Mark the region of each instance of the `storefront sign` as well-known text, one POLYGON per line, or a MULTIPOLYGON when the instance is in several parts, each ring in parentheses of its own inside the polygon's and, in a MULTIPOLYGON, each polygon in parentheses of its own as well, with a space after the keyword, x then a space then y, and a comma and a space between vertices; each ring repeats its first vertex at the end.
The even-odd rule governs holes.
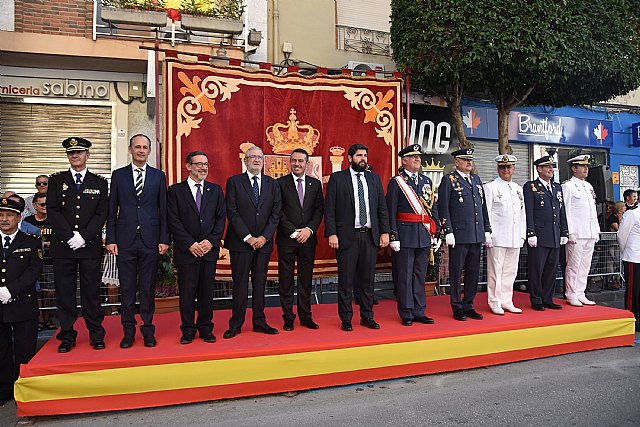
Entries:
POLYGON ((632 146, 635 147, 640 147, 640 122, 631 125, 632 133, 632 146))
POLYGON ((82 99, 109 99, 109 83, 105 82, 81 80, 28 78, 8 76, 0 76, 0 96, 27 97, 81 98, 82 99))
MULTIPOLYGON (((613 129, 612 122, 607 120, 596 120, 517 111, 512 111, 509 116, 509 140, 513 141, 542 144, 554 144, 578 146, 588 146, 608 148, 613 147, 613 129)), ((462 106, 463 123, 467 137, 486 139, 498 139, 497 109, 462 106)))
MULTIPOLYGON (((449 152, 451 147, 458 148, 458 142, 453 125, 453 121, 450 111, 446 108, 432 106, 411 104, 411 125, 408 131, 409 137, 408 145, 415 144, 421 144, 425 153, 442 154, 449 152)), ((405 120, 405 135, 407 133, 405 120)))

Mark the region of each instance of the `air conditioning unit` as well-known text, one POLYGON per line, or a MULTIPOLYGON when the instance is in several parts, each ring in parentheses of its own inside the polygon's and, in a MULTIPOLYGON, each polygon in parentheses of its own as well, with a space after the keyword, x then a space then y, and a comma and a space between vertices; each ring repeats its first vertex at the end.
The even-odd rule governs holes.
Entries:
POLYGON ((384 64, 363 62, 359 61, 349 61, 345 68, 352 69, 352 76, 365 76, 367 70, 371 70, 376 71, 376 76, 379 78, 384 78, 384 64))

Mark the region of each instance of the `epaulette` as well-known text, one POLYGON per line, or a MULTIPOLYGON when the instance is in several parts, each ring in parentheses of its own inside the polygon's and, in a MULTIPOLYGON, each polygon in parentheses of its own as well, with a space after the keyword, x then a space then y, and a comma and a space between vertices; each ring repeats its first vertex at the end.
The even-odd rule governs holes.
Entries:
POLYGON ((95 176, 102 179, 106 181, 107 179, 107 178, 99 174, 94 173, 95 176))
POLYGON ((570 181, 570 179, 567 179, 560 184, 564 184, 570 181))
POLYGON ((55 172, 49 175, 50 177, 58 175, 66 171, 58 171, 56 172, 55 172))
POLYGON ((41 236, 27 232, 25 232, 23 233, 27 235, 27 236, 32 237, 37 239, 41 239, 41 236))

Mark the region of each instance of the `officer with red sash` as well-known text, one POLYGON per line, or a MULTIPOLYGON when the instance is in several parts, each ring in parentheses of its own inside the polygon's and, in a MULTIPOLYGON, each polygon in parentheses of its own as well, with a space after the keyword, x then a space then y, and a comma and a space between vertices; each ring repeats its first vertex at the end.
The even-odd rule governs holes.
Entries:
POLYGON ((426 301, 425 282, 432 244, 438 250, 440 240, 433 237, 439 234, 439 220, 436 206, 434 202, 434 190, 430 179, 420 174, 422 147, 416 144, 405 148, 398 153, 404 170, 390 181, 387 188, 387 201, 390 223, 390 246, 393 251, 392 258, 395 275, 395 284, 398 309, 402 325, 409 326, 414 322, 433 324, 434 320, 425 315, 426 301))

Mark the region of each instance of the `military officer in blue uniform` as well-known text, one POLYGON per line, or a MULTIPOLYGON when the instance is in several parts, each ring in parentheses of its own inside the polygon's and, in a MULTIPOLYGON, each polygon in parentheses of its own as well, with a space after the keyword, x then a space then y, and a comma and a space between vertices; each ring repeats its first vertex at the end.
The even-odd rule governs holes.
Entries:
POLYGON ((528 253, 528 283, 531 305, 534 310, 543 311, 547 308, 552 309, 562 309, 559 304, 554 303, 553 298, 555 287, 555 277, 559 260, 560 246, 567 243, 569 234, 562 189, 560 184, 553 182, 555 164, 551 156, 545 156, 533 161, 539 177, 535 180, 527 182, 523 187, 526 213, 528 253))
POLYGON ((479 176, 471 173, 473 166, 473 148, 465 148, 453 152, 455 170, 445 175, 442 180, 438 190, 438 210, 446 243, 449 247, 449 271, 451 291, 451 303, 454 319, 464 321, 468 318, 480 320, 484 317, 474 309, 473 301, 477 291, 479 276, 481 247, 484 242, 491 241, 491 228, 482 183, 479 176), (464 299, 461 298, 461 278, 464 269, 464 299))
POLYGON ((35 285, 42 268, 42 246, 39 238, 20 231, 18 226, 24 206, 22 201, 2 197, 0 201, 0 287, 0 405, 13 398, 14 383, 18 377, 20 364, 27 364, 36 352, 39 310, 35 285))
POLYGON ((434 320, 425 314, 426 304, 425 281, 432 245, 439 246, 440 240, 434 237, 439 234, 439 221, 432 183, 429 178, 420 174, 422 149, 420 145, 416 144, 405 148, 398 153, 403 169, 401 173, 391 179, 387 188, 387 202, 390 224, 390 246, 393 251, 392 260, 396 278, 395 286, 398 309, 402 325, 409 326, 414 322, 433 324, 434 320))
POLYGON ((79 270, 80 282, 81 312, 89 333, 91 346, 98 351, 105 348, 105 330, 102 325, 104 314, 100 304, 101 262, 103 251, 101 233, 108 213, 108 185, 105 178, 88 171, 87 164, 91 142, 83 138, 76 137, 64 139, 63 144, 71 168, 54 174, 50 176, 47 200, 48 219, 53 231, 50 246, 54 269, 57 310, 61 328, 57 336, 61 343, 58 348, 59 353, 67 353, 75 346, 77 333, 73 326, 77 318, 76 298, 77 278, 79 270))

